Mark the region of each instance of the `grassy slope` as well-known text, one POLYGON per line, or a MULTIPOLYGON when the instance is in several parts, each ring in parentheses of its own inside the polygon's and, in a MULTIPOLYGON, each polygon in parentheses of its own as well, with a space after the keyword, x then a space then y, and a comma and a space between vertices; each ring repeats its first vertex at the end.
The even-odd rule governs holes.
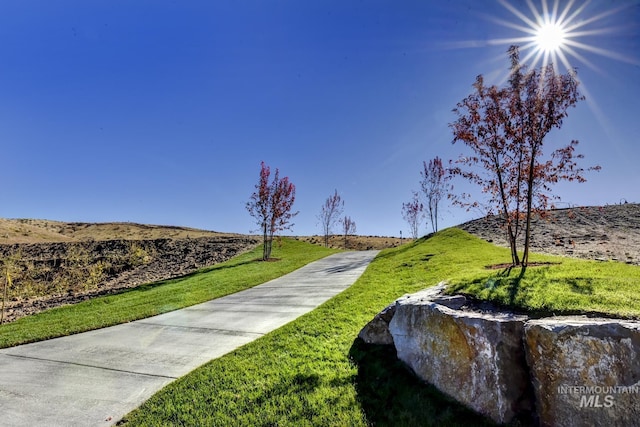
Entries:
POLYGON ((464 276, 451 281, 453 285, 448 288, 448 293, 461 293, 470 295, 478 299, 487 300, 537 315, 545 316, 567 314, 580 314, 588 312, 609 316, 640 319, 640 295, 637 290, 640 279, 640 267, 611 261, 605 262, 581 260, 565 257, 536 255, 532 260, 545 261, 555 263, 548 266, 528 267, 521 278, 521 269, 515 269, 508 274, 506 270, 489 272, 484 269, 475 269, 464 276))
MULTIPOLYGON (((509 260, 508 250, 490 245, 457 229, 448 229, 429 239, 382 252, 353 286, 305 316, 221 358, 214 360, 168 386, 127 417, 128 424, 149 426, 170 425, 340 425, 480 425, 489 423, 416 380, 398 363, 393 351, 383 347, 367 346, 354 339, 361 328, 379 311, 402 294, 419 290, 446 279, 458 284, 461 289, 472 291, 501 272, 485 270, 484 266, 509 260), (472 281, 470 288, 460 285, 472 281)), ((548 308, 573 307, 576 301, 589 302, 600 310, 640 316, 640 299, 629 285, 640 278, 640 268, 609 263, 601 264, 535 255, 534 260, 561 260, 563 265, 530 269, 533 282, 540 284, 544 277, 559 281, 550 288, 549 299, 541 299, 542 292, 533 290, 527 279, 520 283, 524 297, 515 300, 548 308), (582 268, 598 277, 583 280, 582 268), (559 280, 566 275, 570 280, 559 280)), ((500 297, 503 285, 493 282, 494 289, 485 296, 500 297)))
POLYGON ((98 298, 74 305, 54 309, 0 326, 0 348, 81 332, 131 321, 174 310, 216 298, 248 288, 280 276, 296 269, 310 262, 335 252, 336 251, 284 238, 282 247, 274 246, 273 256, 283 259, 278 262, 265 262, 256 261, 262 254, 262 247, 236 257, 228 261, 199 271, 185 277, 142 286, 117 294, 98 298))

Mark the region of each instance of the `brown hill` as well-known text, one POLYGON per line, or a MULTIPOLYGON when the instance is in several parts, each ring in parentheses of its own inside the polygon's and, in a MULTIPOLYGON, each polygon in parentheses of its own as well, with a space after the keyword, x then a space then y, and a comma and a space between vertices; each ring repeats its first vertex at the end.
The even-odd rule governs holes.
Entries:
MULTIPOLYGON (((579 207, 549 211, 546 216, 533 218, 531 248, 532 252, 539 252, 605 261, 610 260, 640 265, 640 204, 626 203, 625 204, 593 207, 579 207)), ((509 247, 505 232, 501 227, 501 220, 494 215, 464 223, 458 227, 495 244, 509 247)), ((524 240, 521 234, 520 243, 524 240)))
POLYGON ((238 236, 238 234, 222 233, 185 227, 154 225, 148 225, 126 222, 89 223, 77 222, 66 222, 38 219, 0 219, 0 244, 61 242, 119 240, 131 240, 176 239, 207 237, 238 236))

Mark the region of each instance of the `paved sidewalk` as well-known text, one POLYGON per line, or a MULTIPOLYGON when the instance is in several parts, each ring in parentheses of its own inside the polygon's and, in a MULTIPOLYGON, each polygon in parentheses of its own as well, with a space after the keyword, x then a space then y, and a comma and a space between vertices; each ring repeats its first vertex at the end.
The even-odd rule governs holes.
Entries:
POLYGON ((350 286, 362 274, 378 251, 339 253, 309 264, 287 275, 247 290, 191 307, 138 321, 80 334, 0 350, 0 426, 97 426, 112 425, 167 384, 210 360, 221 356, 283 325, 308 312, 350 286))

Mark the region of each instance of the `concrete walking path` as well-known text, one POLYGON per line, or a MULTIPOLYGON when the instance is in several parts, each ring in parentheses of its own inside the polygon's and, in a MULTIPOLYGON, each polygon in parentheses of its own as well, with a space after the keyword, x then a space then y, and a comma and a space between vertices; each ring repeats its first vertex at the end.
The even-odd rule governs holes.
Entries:
POLYGON ((0 426, 102 426, 114 424, 164 386, 210 360, 221 356, 285 324, 310 311, 347 288, 363 273, 378 251, 339 253, 309 264, 289 274, 250 289, 197 305, 138 321, 75 335, 0 350, 0 426))

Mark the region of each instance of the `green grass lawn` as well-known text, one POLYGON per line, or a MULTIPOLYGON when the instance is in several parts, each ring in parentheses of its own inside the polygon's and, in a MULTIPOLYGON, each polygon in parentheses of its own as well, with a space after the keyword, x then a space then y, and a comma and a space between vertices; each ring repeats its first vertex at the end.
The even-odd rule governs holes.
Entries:
POLYGON ((336 251, 290 239, 283 239, 281 248, 275 242, 272 256, 281 260, 277 262, 265 262, 257 261, 262 255, 262 246, 227 261, 199 271, 184 277, 141 286, 121 293, 98 298, 77 304, 53 309, 0 326, 0 348, 72 334, 128 322, 196 304, 246 289, 290 272, 310 262, 336 252, 336 251))
MULTIPOLYGON (((488 244, 457 229, 447 229, 431 238, 382 252, 353 286, 313 311, 275 331, 227 355, 213 361, 171 384, 125 418, 127 426, 205 425, 290 426, 441 425, 492 425, 489 421, 451 401, 431 387, 417 381, 396 358, 393 350, 383 346, 366 346, 356 337, 359 331, 377 312, 402 295, 429 287, 444 279, 451 281, 456 289, 508 303, 512 286, 508 279, 520 272, 505 278, 502 271, 488 270, 484 266, 509 261, 509 250, 488 244)), ((529 267, 512 302, 519 305, 561 311, 583 307, 604 312, 640 316, 640 298, 636 288, 640 280, 640 268, 613 263, 599 263, 535 255, 531 261, 554 261, 562 264, 540 267, 529 267)))
POLYGON ((469 295, 481 300, 487 300, 525 312, 533 316, 544 316, 593 313, 608 316, 640 319, 640 267, 612 261, 608 262, 590 261, 564 257, 536 255, 532 260, 553 263, 549 265, 528 267, 524 273, 520 268, 489 272, 484 269, 469 270, 468 275, 452 279, 446 293, 460 293, 469 295))

